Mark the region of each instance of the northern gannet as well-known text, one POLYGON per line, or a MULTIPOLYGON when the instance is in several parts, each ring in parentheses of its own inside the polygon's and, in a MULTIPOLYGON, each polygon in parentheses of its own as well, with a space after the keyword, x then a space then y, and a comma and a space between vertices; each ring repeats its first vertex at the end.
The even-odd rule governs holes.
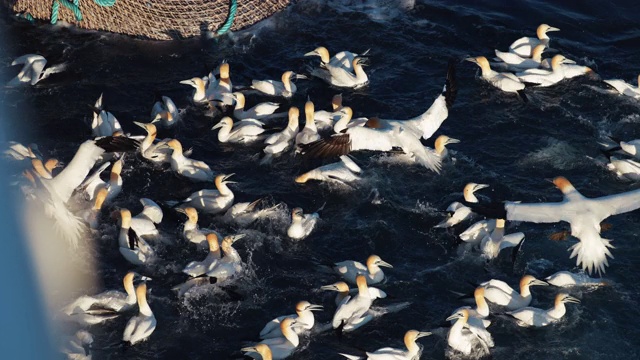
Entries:
POLYGON ((272 359, 275 360, 284 359, 290 356, 295 350, 299 344, 299 337, 293 328, 301 326, 292 318, 286 318, 280 323, 280 327, 283 337, 265 339, 255 346, 243 348, 243 351, 248 351, 244 354, 257 359, 257 354, 261 355, 263 360, 268 360, 268 354, 267 349, 271 350, 272 359), (260 345, 267 345, 266 349, 260 345))
POLYGON ((45 205, 45 212, 47 216, 55 220, 55 230, 62 234, 64 238, 74 245, 79 241, 84 226, 81 220, 70 212, 66 205, 74 191, 84 180, 97 161, 105 152, 128 151, 135 151, 139 145, 138 141, 124 137, 105 137, 92 140, 88 140, 81 144, 73 158, 61 172, 51 180, 38 178, 37 180, 40 190, 38 197, 45 205))
POLYGON ((304 214, 303 209, 299 208, 294 208, 292 211, 292 219, 290 224, 287 230, 287 234, 291 239, 296 240, 301 240, 305 238, 312 232, 320 218, 318 213, 316 212, 309 214, 304 214))
POLYGON ((548 286, 549 284, 530 275, 526 275, 521 278, 519 285, 520 294, 504 282, 499 280, 494 279, 481 284, 485 289, 484 297, 488 302, 505 307, 508 310, 514 310, 528 306, 532 300, 532 296, 530 290, 530 286, 548 286))
POLYGON ((391 268, 393 268, 392 265, 384 261, 378 255, 370 255, 367 259, 366 266, 359 262, 351 260, 342 261, 334 264, 333 269, 336 273, 345 279, 349 283, 355 284, 358 276, 363 275, 368 285, 378 284, 385 279, 385 275, 380 266, 391 268))
POLYGON ((216 278, 218 284, 219 283, 231 278, 242 271, 243 267, 242 260, 236 249, 232 246, 235 242, 245 237, 245 234, 238 234, 240 235, 226 236, 221 243, 220 247, 224 256, 218 261, 216 266, 207 271, 206 275, 211 278, 216 278))
POLYGON ((475 63, 481 68, 482 78, 495 87, 503 91, 518 93, 525 88, 525 84, 514 74, 506 72, 497 72, 491 69, 489 61, 483 56, 472 58, 466 58, 465 60, 475 63))
POLYGON ((640 181, 640 163, 633 160, 632 159, 620 158, 613 156, 609 156, 609 164, 606 164, 607 169, 611 171, 617 175, 621 179, 633 181, 640 181))
POLYGON ((108 183, 104 181, 100 178, 100 174, 110 165, 109 161, 105 163, 83 181, 77 189, 83 193, 85 199, 89 200, 93 200, 99 190, 104 188, 108 190, 108 194, 105 200, 106 202, 110 202, 121 192, 123 183, 121 175, 123 164, 122 159, 115 161, 112 166, 108 183))
MULTIPOLYGON (((338 53, 331 57, 327 49, 321 46, 317 48, 312 51, 304 54, 304 56, 319 56, 322 63, 331 65, 337 67, 342 67, 348 71, 353 71, 353 67, 352 63, 355 58, 360 55, 347 51, 342 51, 338 53)), ((366 55, 368 53, 368 49, 366 52, 362 55, 366 55)))
POLYGON ((159 235, 156 225, 161 223, 163 218, 163 212, 159 205, 151 199, 145 198, 140 198, 140 202, 143 207, 142 211, 131 218, 131 228, 135 231, 138 236, 155 236, 159 235))
POLYGON ((484 258, 490 260, 496 258, 503 249, 514 247, 519 247, 523 241, 525 236, 524 233, 520 232, 504 235, 505 219, 496 219, 496 224, 495 228, 490 235, 486 236, 481 240, 480 249, 484 258))
POLYGON ((218 240, 218 236, 214 233, 210 233, 206 235, 206 241, 209 247, 209 251, 207 255, 203 261, 192 261, 186 265, 182 272, 192 277, 196 277, 204 274, 213 269, 217 265, 217 261, 221 259, 221 254, 219 245, 218 240))
POLYGON ((495 228, 496 224, 496 219, 484 219, 486 220, 481 220, 473 224, 463 232, 459 234, 459 238, 465 242, 474 245, 479 245, 484 237, 490 235, 495 228))
POLYGON ((60 72, 66 69, 66 64, 64 63, 45 68, 47 61, 43 56, 34 54, 27 54, 17 58, 12 62, 11 66, 19 65, 23 65, 23 67, 16 77, 9 81, 6 86, 13 87, 29 84, 30 85, 34 85, 40 81, 45 79, 52 74, 60 72))
POLYGON ((4 154, 7 158, 20 161, 23 160, 28 159, 43 158, 39 153, 37 144, 30 144, 26 146, 18 142, 10 141, 7 149, 3 151, 4 154))
POLYGON ((619 94, 628 96, 632 97, 636 99, 640 99, 640 74, 638 77, 638 83, 637 81, 638 86, 634 86, 628 83, 623 80, 618 79, 614 79, 604 80, 604 82, 614 88, 619 94))
MULTIPOLYGON (((640 189, 597 198, 590 198, 583 196, 565 177, 556 177, 553 181, 554 185, 563 192, 563 200, 555 203, 530 203, 506 202, 497 208, 490 207, 476 206, 475 211, 501 218, 505 215, 507 220, 540 223, 568 222, 571 227, 571 235, 577 238, 581 241, 571 247, 572 252, 570 258, 577 257, 577 264, 590 273, 595 270, 599 273, 603 273, 608 265, 607 256, 612 257, 609 248, 612 247, 609 240, 600 237, 601 222, 611 216, 626 213, 640 208, 640 189)), ((474 204, 468 204, 473 208, 474 204)))
POLYGON ((119 122, 114 115, 110 112, 104 110, 102 102, 103 102, 103 95, 102 93, 92 108, 93 110, 93 117, 91 125, 92 133, 93 137, 112 136, 116 136, 113 134, 123 130, 119 122))
POLYGON ((123 182, 121 175, 123 164, 123 160, 119 159, 114 162, 112 166, 109 181, 107 184, 108 192, 107 198, 105 200, 110 203, 117 195, 119 195, 122 190, 123 182))
POLYGON ((522 70, 538 68, 541 66, 542 58, 542 54, 546 46, 545 44, 539 44, 534 47, 530 57, 524 57, 512 52, 502 52, 496 49, 495 52, 497 58, 503 62, 500 63, 490 64, 501 67, 501 70, 512 71, 522 71, 522 70))
POLYGON ((235 101, 235 105, 233 115, 237 120, 252 119, 259 120, 275 118, 276 117, 286 116, 286 113, 274 113, 280 107, 280 103, 268 102, 262 102, 247 110, 244 109, 245 105, 245 96, 240 92, 234 92, 233 94, 235 101))
POLYGON ((97 193, 92 204, 91 208, 85 210, 82 214, 82 219, 89 225, 90 229, 94 230, 98 230, 98 218, 103 205, 108 194, 107 188, 102 188, 97 191, 97 193))
POLYGON ((580 303, 580 300, 565 293, 559 293, 555 298, 554 305, 555 306, 547 310, 531 307, 527 307, 505 313, 516 319, 517 325, 527 327, 527 326, 542 327, 558 321, 565 315, 566 311, 565 303, 580 303))
MULTIPOLYGON (((446 211, 454 213, 435 226, 437 228, 446 228, 454 226, 469 218, 473 213, 470 208, 459 202, 453 202, 448 207, 446 211)), ((486 187, 490 186, 485 184, 467 183, 463 190, 464 201, 476 203, 479 201, 475 195, 475 192, 486 187)))
POLYGON ((295 140, 296 145, 311 143, 320 139, 320 135, 318 134, 318 130, 315 123, 314 114, 314 103, 308 100, 305 104, 305 125, 303 129, 296 135, 295 140))
POLYGON ((264 143, 267 144, 263 151, 265 155, 259 164, 269 164, 274 156, 281 154, 289 148, 294 141, 299 130, 299 109, 296 107, 291 107, 288 114, 288 124, 286 128, 280 132, 273 134, 266 138, 264 143))
POLYGON ((147 291, 147 287, 146 283, 141 283, 136 289, 137 300, 140 313, 129 320, 124 330, 122 339, 124 342, 128 342, 132 345, 145 340, 154 332, 157 323, 154 315, 148 304, 146 295, 147 291))
POLYGON ((295 84, 290 80, 295 79, 306 79, 307 77, 303 75, 297 74, 292 71, 287 71, 282 74, 282 81, 268 80, 253 80, 251 87, 252 88, 264 94, 274 96, 281 96, 287 98, 293 97, 297 89, 295 84))
MULTIPOLYGON (((564 63, 564 62, 559 65, 562 70, 564 80, 565 79, 570 79, 577 76, 588 75, 599 80, 599 76, 588 66, 578 65, 574 63, 564 63)), ((541 62, 541 67, 544 69, 551 69, 551 59, 546 59, 541 62)))
POLYGON ((551 275, 544 280, 551 285, 559 287, 585 286, 589 286, 608 285, 608 281, 601 278, 593 278, 584 273, 574 273, 566 271, 560 271, 556 273, 551 275))
POLYGON ((357 89, 368 85, 369 81, 368 76, 362 67, 367 65, 362 57, 355 57, 352 61, 352 69, 346 69, 341 65, 333 65, 330 63, 321 63, 319 69, 312 74, 317 77, 318 77, 331 85, 338 87, 357 89))
POLYGON ((358 288, 358 293, 354 296, 347 296, 338 307, 332 320, 332 327, 343 332, 348 331, 352 331, 368 323, 373 317, 368 311, 372 303, 372 299, 367 287, 367 278, 363 275, 359 275, 356 277, 356 281, 358 288))
MULTIPOLYGON (((475 309, 469 306, 464 306, 457 309, 453 311, 452 315, 463 309, 467 309, 468 311, 469 317, 467 321, 467 327, 469 327, 471 331, 475 331, 476 328, 481 329, 486 329, 491 323, 491 321, 486 319, 490 313, 489 307, 484 297, 485 292, 485 288, 482 286, 478 286, 474 291, 474 298, 476 305, 475 309)), ((486 339, 487 343, 493 346, 492 340, 486 339)))
POLYGON ((340 114, 340 117, 337 117, 333 125, 333 129, 336 134, 340 133, 349 128, 356 127, 361 127, 366 125, 370 120, 366 118, 359 118, 353 119, 353 109, 345 105, 342 109, 336 112, 340 114))
POLYGON ((91 346, 94 341, 92 334, 85 330, 78 330, 73 337, 69 337, 64 345, 60 349, 61 352, 66 355, 68 360, 92 360, 91 350, 91 346))
POLYGON ((220 120, 220 122, 213 126, 211 130, 220 129, 218 133, 218 140, 222 143, 228 142, 235 143, 245 143, 257 140, 259 136, 265 132, 264 123, 257 120, 249 119, 242 120, 235 123, 233 121, 230 117, 225 117, 220 120))
POLYGON ((246 353, 255 354, 252 356, 254 359, 263 360, 272 360, 273 358, 271 350, 269 346, 270 345, 262 344, 256 344, 258 345, 241 348, 241 351, 246 353), (257 356, 260 355, 260 357, 257 356))
POLYGON ((421 354, 421 347, 415 342, 419 338, 431 335, 431 332, 422 332, 415 330, 408 330, 404 336, 404 342, 406 349, 402 349, 387 347, 382 348, 372 352, 366 352, 366 357, 364 357, 340 353, 340 354, 348 359, 353 360, 365 359, 370 360, 410 360, 419 359, 421 354))
POLYGON ((95 317, 99 319, 100 317, 117 315, 130 309, 135 305, 137 299, 134 284, 135 277, 139 277, 143 280, 151 280, 148 278, 140 275, 134 272, 129 272, 123 277, 124 292, 117 290, 109 290, 92 296, 84 295, 67 305, 62 310, 65 314, 75 319, 82 319, 81 323, 88 324, 94 322, 88 321, 88 317, 95 317))
POLYGON ((179 202, 168 201, 167 204, 172 206, 181 203, 180 207, 192 207, 202 212, 210 214, 216 214, 225 211, 233 204, 234 196, 233 192, 228 188, 227 184, 234 184, 237 182, 227 180, 235 174, 223 174, 216 176, 214 183, 217 189, 204 189, 193 193, 187 198, 179 202))
POLYGON ((536 33, 537 38, 529 37, 523 37, 513 42, 509 47, 509 51, 524 57, 531 57, 534 47, 540 44, 545 44, 543 45, 548 46, 550 38, 548 37, 547 32, 554 31, 559 31, 560 29, 550 26, 546 24, 542 24, 538 26, 536 33))
POLYGON ((131 212, 127 209, 120 209, 120 229, 118 238, 119 250, 125 259, 134 265, 144 265, 154 262, 156 256, 155 252, 144 239, 139 236, 131 227, 131 212))
POLYGON ((206 90, 206 94, 207 100, 218 102, 227 106, 233 105, 235 100, 232 94, 232 83, 230 77, 230 64, 224 62, 218 66, 218 77, 217 79, 210 73, 208 77, 208 82, 206 90))
MULTIPOLYGON (((168 142, 172 139, 165 139, 154 143, 157 135, 157 129, 155 125, 151 123, 142 123, 134 121, 134 124, 144 129, 147 133, 140 146, 140 153, 142 157, 155 163, 170 163, 171 159, 172 149, 168 146, 168 142)), ((186 156, 188 156, 187 152, 185 151, 186 156)))
POLYGON ((561 65, 564 64, 575 64, 575 62, 566 58, 562 55, 558 54, 553 57, 551 61, 551 70, 539 69, 531 69, 516 73, 517 76, 520 81, 528 83, 536 84, 536 86, 545 87, 553 85, 561 81, 565 78, 563 69, 561 65))
POLYGON ((155 102, 152 108, 151 113, 151 123, 156 124, 164 128, 170 128, 174 126, 179 119, 179 113, 177 108, 175 104, 172 99, 166 96, 162 96, 160 101, 155 102))
POLYGON ((313 311, 319 311, 323 309, 323 306, 311 304, 307 301, 302 301, 296 304, 296 314, 284 315, 276 318, 267 323, 264 328, 260 332, 260 338, 265 339, 283 337, 280 327, 280 323, 286 318, 293 318, 297 324, 301 325, 293 330, 299 335, 312 329, 315 323, 315 319, 313 311))
POLYGON ((186 215, 187 219, 183 225, 182 230, 182 235, 184 239, 190 242, 201 246, 202 247, 210 245, 207 238, 208 234, 212 234, 218 235, 215 231, 208 229, 200 228, 198 225, 198 211, 193 207, 187 206, 176 208, 176 212, 177 211, 186 215))
POLYGON ((489 354, 493 341, 490 333, 485 329, 474 328, 473 331, 467 326, 469 315, 468 309, 461 309, 446 319, 447 321, 456 320, 456 321, 449 331, 447 338, 447 341, 450 348, 467 356, 472 355, 476 358, 480 358, 489 354), (491 339, 490 343, 486 340, 491 339))
POLYGON ((320 110, 314 112, 314 118, 316 122, 316 126, 321 130, 333 127, 334 123, 343 116, 343 113, 339 111, 343 108, 342 101, 342 94, 337 94, 332 97, 332 111, 320 110))
POLYGON ((214 174, 209 165, 202 161, 192 159, 185 156, 183 150, 181 143, 177 139, 173 139, 166 143, 172 149, 171 160, 171 166, 172 170, 180 175, 195 181, 214 181, 214 174))
POLYGON ((108 184, 100 178, 101 173, 105 171, 111 164, 110 162, 105 162, 99 167, 85 178, 83 182, 75 189, 73 197, 77 199, 77 197, 82 197, 85 201, 89 201, 93 200, 99 190, 104 188, 108 190, 108 184))
MULTIPOLYGON (((339 306, 347 296, 350 296, 350 293, 358 292, 358 289, 350 289, 348 284, 344 282, 340 281, 333 284, 323 286, 322 285, 320 289, 327 291, 335 291, 339 293, 336 295, 335 302, 336 306, 339 306)), ((380 298, 386 298, 387 294, 383 291, 377 288, 373 287, 367 287, 371 298, 373 300, 380 298)))
POLYGON ((208 103, 206 91, 206 87, 207 83, 204 79, 197 77, 193 77, 193 78, 181 81, 180 80, 180 84, 188 85, 193 87, 194 91, 192 97, 192 101, 197 104, 208 103))
POLYGON ((448 151, 446 147, 446 145, 458 143, 460 142, 460 140, 449 137, 445 135, 441 135, 436 138, 434 145, 434 148, 437 155, 438 155, 443 159, 447 158, 448 156, 448 151))
POLYGON ((608 154, 618 150, 620 150, 629 155, 637 159, 640 159, 640 139, 637 139, 629 141, 621 141, 616 139, 615 141, 619 145, 605 150, 608 154))
POLYGON ((321 166, 305 173, 295 178, 295 183, 305 183, 310 180, 314 180, 332 182, 336 182, 344 184, 360 180, 359 174, 362 170, 357 164, 346 155, 342 155, 339 162, 337 162, 321 166))
POLYGON ((247 226, 257 220, 263 218, 268 218, 282 207, 282 204, 276 204, 276 205, 261 209, 257 209, 257 205, 264 199, 259 199, 250 203, 248 202, 237 203, 230 207, 225 213, 223 217, 224 221, 236 223, 242 227, 247 226))

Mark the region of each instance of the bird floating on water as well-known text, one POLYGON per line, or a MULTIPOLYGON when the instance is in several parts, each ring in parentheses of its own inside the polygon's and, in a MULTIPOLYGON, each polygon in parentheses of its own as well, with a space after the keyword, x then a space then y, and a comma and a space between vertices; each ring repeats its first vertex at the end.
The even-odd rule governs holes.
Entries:
POLYGON ((311 180, 315 180, 329 182, 334 182, 344 184, 360 180, 361 179, 358 175, 363 170, 347 155, 342 155, 339 162, 332 163, 325 165, 319 167, 302 174, 295 178, 295 183, 305 183, 311 180))
POLYGON ((393 266, 380 258, 378 255, 371 255, 367 258, 366 265, 356 261, 348 260, 335 263, 333 267, 334 271, 348 282, 356 285, 357 276, 363 275, 368 285, 378 284, 385 279, 385 275, 380 267, 394 268, 393 266))
POLYGON ((560 31, 560 29, 550 26, 546 24, 542 24, 537 27, 536 33, 537 37, 523 37, 513 42, 509 47, 509 51, 523 57, 531 57, 533 49, 539 44, 543 44, 548 47, 550 39, 547 34, 549 32, 556 31, 560 31))
POLYGON ((155 331, 157 322, 155 317, 147 301, 147 287, 146 283, 141 283, 136 289, 137 299, 139 310, 138 314, 130 319, 124 329, 122 340, 131 344, 132 345, 145 340, 155 331))
POLYGON ((372 352, 366 352, 366 356, 358 356, 340 353, 344 357, 351 360, 367 359, 368 360, 412 360, 420 358, 421 350, 420 346, 416 342, 417 339, 432 335, 432 332, 422 332, 415 330, 410 330, 405 333, 404 342, 406 349, 402 349, 387 347, 382 348, 372 352))
POLYGON ((264 328, 260 332, 260 338, 265 339, 283 337, 283 334, 280 328, 280 323, 287 318, 293 318, 297 324, 301 325, 293 330, 299 335, 312 329, 315 323, 315 318, 313 312, 322 310, 324 306, 311 304, 307 301, 301 301, 296 306, 296 314, 284 315, 276 318, 267 323, 264 328))
POLYGON ((574 303, 579 304, 580 300, 565 293, 560 293, 555 297, 554 306, 547 310, 531 307, 527 307, 505 313, 516 319, 517 325, 526 327, 527 326, 542 327, 558 321, 565 315, 566 311, 565 303, 574 303))
MULTIPOLYGON (((318 211, 310 214, 304 214, 303 209, 299 208, 293 208, 291 215, 291 222, 287 230, 287 234, 291 239, 296 240, 301 240, 307 237, 312 232, 320 218, 318 211)), ((319 212, 322 208, 318 210, 319 212)))

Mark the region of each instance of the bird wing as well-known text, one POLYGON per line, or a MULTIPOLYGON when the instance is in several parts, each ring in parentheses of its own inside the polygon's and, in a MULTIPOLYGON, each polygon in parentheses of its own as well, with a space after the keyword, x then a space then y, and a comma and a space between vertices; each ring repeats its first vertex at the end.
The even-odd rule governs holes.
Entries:
POLYGON ((505 63, 512 65, 517 65, 521 64, 524 60, 522 57, 517 54, 510 52, 503 52, 496 49, 495 52, 496 56, 505 63))
POLYGON ((500 243, 500 250, 502 250, 506 248, 513 247, 517 246, 524 238, 525 237, 524 233, 520 232, 516 233, 514 233, 506 235, 503 237, 500 243))
POLYGON ((307 155, 311 157, 324 157, 339 156, 348 154, 351 150, 352 143, 350 135, 346 133, 341 134, 335 134, 328 138, 324 138, 308 144, 301 144, 301 151, 303 155, 307 155))
POLYGON ((564 200, 563 202, 549 203, 527 203, 505 202, 505 209, 507 213, 507 220, 512 221, 522 221, 538 223, 553 223, 563 221, 569 222, 569 217, 566 215, 572 215, 565 212, 566 204, 568 204, 564 200))
POLYGON ((384 298, 388 297, 387 296, 386 292, 374 287, 368 287, 370 297, 372 298, 370 299, 384 298))
POLYGON ((161 222, 163 217, 163 212, 159 205, 152 200, 147 198, 141 198, 140 201, 144 208, 142 212, 138 215, 143 215, 152 221, 157 224, 161 222))
POLYGON ((608 216, 620 214, 632 211, 640 208, 640 189, 597 198, 592 200, 605 211, 608 216))
POLYGON ((267 323, 261 331, 260 330, 259 336, 262 337, 266 335, 275 329, 280 327, 280 324, 285 318, 290 317, 298 317, 295 315, 285 315, 276 318, 267 323))
POLYGON ((351 171, 355 173, 359 173, 362 171, 360 167, 350 158, 346 155, 341 155, 340 158, 343 164, 351 171))

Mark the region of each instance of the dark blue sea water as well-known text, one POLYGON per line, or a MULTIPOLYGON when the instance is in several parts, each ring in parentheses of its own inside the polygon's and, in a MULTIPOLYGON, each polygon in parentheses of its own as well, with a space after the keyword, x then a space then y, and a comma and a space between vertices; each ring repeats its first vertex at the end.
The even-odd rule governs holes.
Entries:
MULTIPOLYGON (((157 267, 136 270, 153 277, 149 299, 159 325, 149 340, 125 351, 118 347, 94 352, 94 359, 210 359, 241 358, 240 348, 255 339, 267 320, 291 312, 300 299, 325 305, 326 311, 317 314, 320 323, 331 320, 334 295, 320 291, 319 286, 338 281, 334 275, 319 271, 314 261, 362 260, 374 253, 394 265, 383 288, 390 296, 376 304, 379 308, 410 301, 408 308, 384 315, 340 340, 331 331, 303 338, 293 359, 339 359, 337 352, 371 351, 384 346, 402 347, 402 336, 408 328, 435 332, 419 342, 424 345, 423 358, 444 359, 447 345, 443 320, 461 304, 449 290, 461 292, 473 290, 469 283, 498 278, 515 285, 525 272, 542 278, 560 270, 577 270, 567 250, 576 240, 557 243, 546 238, 553 232, 569 228, 562 224, 540 225, 522 223, 507 230, 526 232, 525 244, 513 267, 506 256, 488 265, 474 254, 458 257, 454 233, 431 228, 443 218, 441 210, 460 197, 463 186, 470 181, 492 185, 482 194, 496 200, 560 201, 560 193, 545 179, 560 175, 568 177, 586 196, 599 196, 638 188, 637 184, 622 182, 591 159, 600 155, 598 142, 609 135, 628 140, 640 137, 639 102, 604 93, 604 84, 594 79, 576 78, 549 88, 528 90, 528 104, 481 81, 476 65, 461 61, 457 66, 459 93, 455 104, 438 133, 462 140, 451 148, 453 158, 439 174, 391 156, 365 152, 352 154, 364 170, 364 180, 351 189, 315 183, 297 185, 292 179, 312 165, 289 155, 276 160, 272 167, 258 168, 260 145, 240 146, 220 144, 210 127, 218 121, 201 115, 188 101, 192 90, 178 81, 205 74, 225 58, 231 65, 233 85, 249 84, 251 79, 278 78, 285 69, 305 73, 303 54, 322 44, 330 50, 370 51, 369 86, 357 91, 334 90, 318 80, 298 81, 299 91, 290 103, 301 108, 309 96, 318 109, 328 109, 331 97, 339 91, 356 115, 400 119, 413 117, 427 109, 442 89, 448 59, 492 54, 522 36, 532 36, 540 22, 562 29, 551 34, 553 47, 578 63, 592 67, 602 78, 636 79, 640 68, 640 7, 633 1, 517 1, 329 1, 305 0, 254 29, 224 37, 218 41, 201 39, 170 42, 147 42, 110 34, 86 33, 20 24, 3 16, 0 26, 9 43, 0 53, 0 83, 9 80, 19 69, 8 67, 14 58, 27 53, 43 54, 51 63, 68 62, 69 70, 28 89, 2 89, 1 102, 21 115, 10 123, 16 141, 39 144, 45 152, 68 162, 79 144, 90 136, 90 105, 102 92, 107 109, 116 115, 127 133, 142 134, 132 121, 147 121, 155 93, 170 96, 184 112, 184 125, 159 135, 177 138, 217 172, 236 173, 235 201, 251 201, 266 195, 270 202, 313 211, 326 202, 320 225, 304 242, 293 243, 285 237, 289 211, 241 230, 224 224, 216 217, 202 217, 200 225, 249 234, 237 246, 248 267, 243 276, 224 288, 209 286, 180 299, 169 289, 184 279, 179 270, 188 262, 206 255, 181 241, 161 252, 162 261, 157 267)), ((616 245, 605 276, 615 284, 608 288, 571 290, 583 303, 569 306, 562 322, 542 329, 523 329, 500 317, 489 329, 497 346, 491 350, 494 359, 640 359, 639 297, 640 215, 636 212, 610 218, 613 228, 604 235, 616 245)), ((125 163, 123 192, 105 212, 99 233, 86 241, 97 243, 98 284, 91 292, 121 287, 121 276, 132 267, 117 252, 117 227, 107 214, 118 206, 137 209, 139 196, 161 201, 181 198, 203 187, 129 156, 125 163)), ((91 327, 97 348, 119 342, 128 315, 103 325, 91 327)), ((182 217, 167 210, 161 228, 167 237, 178 239, 182 217)), ((534 306, 550 308, 557 288, 534 288, 534 306)))

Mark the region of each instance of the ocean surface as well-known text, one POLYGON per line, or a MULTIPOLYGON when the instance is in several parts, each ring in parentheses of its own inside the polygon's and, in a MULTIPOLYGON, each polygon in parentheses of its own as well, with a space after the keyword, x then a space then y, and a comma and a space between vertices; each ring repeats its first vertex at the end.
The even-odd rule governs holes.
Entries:
MULTIPOLYGON (((506 50, 511 42, 522 36, 533 36, 540 22, 562 29, 550 34, 552 47, 580 64, 592 67, 603 79, 618 78, 634 83, 640 68, 640 8, 635 1, 401 1, 302 1, 254 28, 220 38, 164 42, 142 41, 111 34, 71 31, 65 28, 35 27, 1 16, 0 29, 8 40, 0 53, 0 84, 10 80, 20 69, 10 66, 12 59, 27 53, 43 54, 51 64, 68 62, 68 70, 29 88, 1 89, 0 103, 20 115, 5 121, 15 141, 38 144, 43 152, 68 163, 80 143, 90 137, 91 104, 104 92, 104 105, 116 116, 127 133, 144 134, 132 121, 147 121, 156 94, 170 96, 181 110, 183 123, 174 130, 160 132, 159 137, 175 137, 217 173, 235 173, 233 189, 237 203, 265 197, 268 204, 283 204, 277 215, 244 228, 223 223, 218 216, 201 216, 200 225, 229 233, 247 233, 236 245, 246 266, 243 275, 224 286, 208 285, 179 298, 170 288, 186 280, 180 269, 192 260, 201 260, 207 253, 179 239, 183 216, 167 209, 160 229, 171 244, 161 246, 159 264, 135 270, 151 277, 149 299, 158 326, 148 340, 127 349, 117 346, 129 315, 88 329, 95 336, 93 359, 216 359, 241 358, 240 348, 255 341, 264 324, 276 316, 293 313, 296 302, 306 300, 326 308, 317 314, 317 323, 330 322, 334 309, 334 294, 319 290, 320 286, 338 281, 338 277, 321 269, 317 264, 351 259, 362 261, 374 253, 393 265, 382 288, 390 297, 373 302, 380 317, 340 339, 331 331, 304 336, 292 359, 339 359, 338 351, 356 354, 386 346, 403 347, 402 337, 409 328, 435 333, 420 340, 424 359, 444 359, 447 352, 445 318, 457 307, 464 305, 453 292, 471 292, 472 284, 495 278, 515 285, 525 273, 541 278, 561 270, 578 271, 567 249, 577 241, 552 242, 548 235, 568 228, 567 224, 509 224, 507 232, 523 231, 527 238, 514 264, 506 253, 488 264, 475 252, 460 253, 455 236, 465 228, 447 231, 432 228, 446 216, 443 210, 460 197, 467 182, 490 184, 491 188, 478 192, 483 200, 559 201, 562 195, 547 179, 563 175, 587 196, 600 196, 638 188, 638 184, 622 181, 602 166, 601 142, 612 136, 625 140, 640 138, 640 102, 605 92, 605 84, 594 78, 573 78, 550 88, 527 89, 528 103, 494 88, 480 79, 478 66, 461 60, 467 56, 493 56, 494 49, 506 50), (219 120, 206 117, 190 101, 191 89, 178 81, 204 75, 224 59, 230 62, 233 85, 249 85, 252 79, 278 79, 286 69, 305 74, 308 61, 302 55, 323 44, 332 53, 346 49, 360 54, 370 48, 369 86, 355 91, 331 88, 318 79, 297 80, 298 91, 291 101, 282 101, 283 111, 292 105, 302 108, 308 96, 319 109, 329 109, 331 97, 339 92, 357 116, 403 119, 423 113, 442 90, 449 58, 456 58, 458 96, 439 132, 462 141, 449 147, 452 158, 438 175, 395 154, 359 152, 352 155, 363 170, 363 180, 348 187, 319 183, 295 184, 294 177, 319 164, 286 154, 268 167, 259 167, 260 142, 249 146, 220 144, 211 128, 219 120), (293 242, 285 236, 291 209, 298 206, 311 213, 325 204, 318 227, 305 241, 293 242)), ((613 240, 613 256, 605 275, 611 287, 570 289, 583 303, 567 305, 567 314, 559 323, 540 329, 521 328, 500 315, 489 328, 496 345, 491 351, 493 359, 640 359, 639 295, 640 213, 634 212, 607 219, 614 226, 602 236, 613 240)), ((103 212, 101 229, 86 241, 96 243, 98 285, 69 294, 69 300, 81 294, 121 288, 121 278, 131 267, 117 249, 118 227, 108 214, 121 206, 139 211, 138 198, 147 197, 160 202, 184 198, 191 192, 214 185, 194 183, 129 155, 124 165, 124 192, 103 212)), ((557 287, 534 287, 532 307, 551 308, 557 287)), ((267 99, 251 95, 248 104, 267 99)))

